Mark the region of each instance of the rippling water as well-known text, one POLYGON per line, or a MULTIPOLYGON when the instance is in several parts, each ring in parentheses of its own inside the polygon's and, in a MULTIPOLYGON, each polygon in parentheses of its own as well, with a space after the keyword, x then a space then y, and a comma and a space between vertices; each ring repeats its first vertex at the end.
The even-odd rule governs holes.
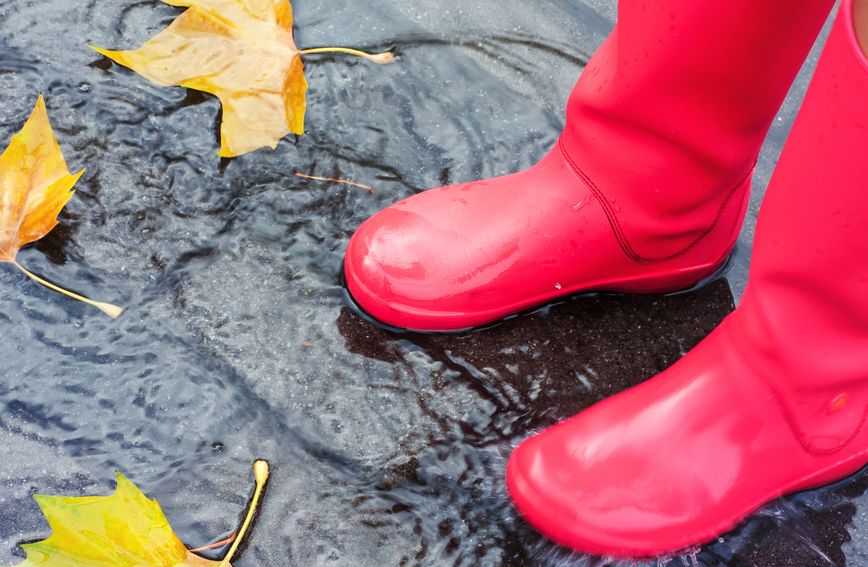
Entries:
MULTIPOLYGON (((339 274, 343 251, 352 231, 371 214, 396 200, 435 185, 504 173, 532 164, 553 142, 562 124, 562 103, 587 58, 612 26, 613 3, 552 0, 468 2, 457 1, 297 2, 297 40, 303 48, 336 43, 375 50, 395 47, 400 63, 383 67, 335 57, 308 58, 310 88, 307 136, 285 139, 278 148, 227 161, 216 159, 219 106, 213 97, 155 85, 98 57, 85 44, 131 48, 169 23, 178 11, 155 1, 0 0, 0 140, 18 131, 41 91, 45 96, 70 168, 89 167, 55 232, 20 254, 22 264, 61 283, 128 308, 117 322, 43 289, 0 265, 0 361, 0 563, 10 564, 22 555, 16 543, 49 534, 31 496, 34 491, 72 495, 109 493, 118 468, 161 502, 177 531, 190 546, 204 545, 231 533, 251 491, 251 460, 266 457, 275 468, 263 511, 238 567, 336 565, 605 565, 605 559, 576 556, 543 541, 516 516, 503 489, 504 460, 523 437, 654 374, 686 352, 732 308, 732 297, 722 281, 694 295, 663 298, 597 298, 572 301, 484 332, 458 336, 392 335, 372 327, 345 308, 339 274), (355 180, 375 186, 375 192, 296 179, 294 172, 355 180)), ((666 565, 844 565, 864 565, 868 548, 859 535, 868 522, 859 504, 867 480, 858 477, 834 487, 778 501, 733 533, 688 556, 651 562, 666 565)))

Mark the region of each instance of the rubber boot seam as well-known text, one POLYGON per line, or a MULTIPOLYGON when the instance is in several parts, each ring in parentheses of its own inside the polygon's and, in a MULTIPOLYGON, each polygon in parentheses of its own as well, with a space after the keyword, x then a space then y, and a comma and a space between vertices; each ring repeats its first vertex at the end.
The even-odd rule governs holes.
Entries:
POLYGON ((643 256, 637 252, 630 243, 623 229, 613 208, 603 192, 569 155, 561 140, 559 138, 558 145, 567 163, 576 176, 584 183, 601 204, 618 242, 623 252, 632 260, 639 263, 659 263, 675 259, 685 254, 693 248, 712 232, 719 222, 731 200, 753 173, 754 167, 730 190, 724 199, 711 225, 684 248, 672 254, 666 256, 655 258, 643 256))

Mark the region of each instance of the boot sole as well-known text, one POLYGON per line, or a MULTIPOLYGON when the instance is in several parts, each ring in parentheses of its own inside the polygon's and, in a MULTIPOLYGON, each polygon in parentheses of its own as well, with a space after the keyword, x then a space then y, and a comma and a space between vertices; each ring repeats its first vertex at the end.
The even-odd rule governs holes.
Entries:
POLYGON ((598 290, 586 290, 560 296, 548 302, 506 316, 487 324, 456 329, 440 330, 420 330, 389 325, 380 321, 368 313, 356 302, 348 288, 345 271, 342 265, 339 277, 345 305, 354 313, 377 328, 395 334, 440 335, 452 335, 463 334, 491 329, 513 320, 546 312, 555 306, 577 299, 595 297, 625 297, 630 296, 669 297, 683 295, 695 292, 722 278, 733 256, 732 251, 725 259, 710 275, 706 276, 699 281, 687 287, 673 291, 657 293, 650 293, 598 290))

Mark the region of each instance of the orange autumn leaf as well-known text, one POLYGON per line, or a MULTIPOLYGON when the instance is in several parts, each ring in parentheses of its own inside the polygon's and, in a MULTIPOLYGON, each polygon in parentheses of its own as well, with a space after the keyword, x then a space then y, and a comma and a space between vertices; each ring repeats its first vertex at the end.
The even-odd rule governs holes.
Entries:
POLYGON ((43 237, 58 224, 56 217, 74 193, 72 188, 84 171, 70 174, 48 120, 44 99, 40 95, 35 108, 23 129, 12 140, 0 159, 0 190, 3 198, 0 204, 0 261, 13 262, 20 248, 43 237))
POLYGON ((44 99, 40 96, 34 110, 22 130, 13 137, 8 147, 0 157, 0 263, 10 263, 32 279, 54 290, 94 306, 114 318, 121 314, 122 309, 116 306, 91 300, 63 289, 29 272, 16 261, 17 252, 25 245, 41 239, 58 224, 57 216, 74 193, 73 187, 85 170, 72 175, 69 171, 49 122, 44 99))
POLYGON ((166 86, 181 86, 214 94, 219 98, 223 111, 220 157, 233 157, 265 147, 275 148, 280 139, 290 133, 303 134, 307 87, 301 55, 329 52, 343 52, 363 57, 378 63, 388 63, 395 59, 388 53, 372 55, 354 50, 341 48, 321 48, 299 51, 292 35, 293 17, 289 0, 163 0, 166 4, 188 8, 170 26, 137 49, 128 51, 116 51, 93 47, 96 51, 133 70, 155 83, 166 86))

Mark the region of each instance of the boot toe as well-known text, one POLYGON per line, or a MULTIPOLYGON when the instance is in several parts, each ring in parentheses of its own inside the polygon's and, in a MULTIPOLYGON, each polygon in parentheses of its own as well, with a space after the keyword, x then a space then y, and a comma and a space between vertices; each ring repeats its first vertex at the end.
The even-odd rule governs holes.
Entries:
POLYGON ((368 314, 389 325, 420 330, 437 330, 438 321, 449 316, 450 312, 441 308, 448 303, 448 296, 461 288, 451 281, 450 272, 461 269, 447 264, 445 250, 453 250, 464 245, 461 235, 444 227, 430 216, 419 212, 413 201, 431 200, 432 193, 418 195, 382 211, 361 225, 351 239, 347 249, 344 268, 348 288, 356 303, 368 314))
POLYGON ((347 287, 359 307, 378 320, 392 326, 423 331, 459 330, 495 320, 509 313, 516 298, 531 294, 536 281, 522 276, 528 272, 524 266, 539 259, 534 232, 529 233, 525 202, 531 200, 522 188, 530 187, 527 171, 510 176, 431 189, 390 206, 363 223, 350 240, 344 264, 347 287), (501 210, 503 215, 491 215, 494 210, 501 210))
POLYGON ((743 517, 780 493, 802 471, 801 451, 783 419, 770 407, 767 388, 737 368, 724 366, 712 340, 711 347, 700 348, 660 376, 605 401, 525 441, 514 452, 507 466, 507 486, 514 504, 529 523, 555 542, 588 553, 621 557, 644 557, 679 551, 712 538, 731 528, 743 517))
POLYGON ((556 543, 588 553, 621 557, 649 556, 678 550, 690 544, 690 532, 697 527, 699 503, 709 499, 705 488, 691 483, 682 470, 666 466, 665 459, 659 460, 642 448, 625 444, 606 446, 607 436, 584 428, 582 423, 573 420, 572 426, 554 428, 525 442, 516 449, 507 465, 507 488, 517 508, 532 526, 556 543))

